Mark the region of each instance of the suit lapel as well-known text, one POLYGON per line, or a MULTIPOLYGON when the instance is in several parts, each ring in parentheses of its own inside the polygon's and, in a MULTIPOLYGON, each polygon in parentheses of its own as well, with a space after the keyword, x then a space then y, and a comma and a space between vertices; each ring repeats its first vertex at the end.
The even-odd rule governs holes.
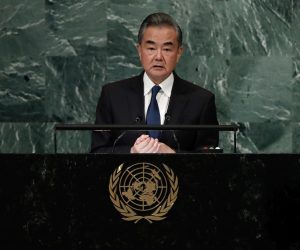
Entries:
POLYGON ((186 91, 181 83, 182 80, 174 73, 174 82, 173 86, 170 100, 167 113, 168 114, 170 115, 170 119, 169 124, 181 124, 183 120, 184 112, 185 107, 188 101, 184 94, 185 92, 186 91))
POLYGON ((141 74, 135 78, 133 80, 130 84, 129 90, 127 94, 128 112, 129 110, 130 117, 134 117, 133 123, 135 120, 138 116, 140 119, 142 124, 145 120, 144 107, 144 92, 143 77, 143 73, 141 74))

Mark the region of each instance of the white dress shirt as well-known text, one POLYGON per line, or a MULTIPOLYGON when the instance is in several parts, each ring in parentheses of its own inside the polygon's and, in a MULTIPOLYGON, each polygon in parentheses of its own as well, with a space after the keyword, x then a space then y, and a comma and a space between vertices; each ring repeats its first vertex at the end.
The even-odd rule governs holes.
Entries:
MULTIPOLYGON (((162 88, 161 89, 158 93, 156 98, 158 103, 160 115, 160 118, 161 124, 164 124, 166 112, 167 112, 168 107, 171 95, 171 93, 174 81, 174 76, 172 72, 171 75, 158 85, 162 88)), ((143 78, 144 86, 145 110, 145 117, 147 116, 147 112, 151 99, 151 88, 157 84, 153 83, 145 71, 143 78)))

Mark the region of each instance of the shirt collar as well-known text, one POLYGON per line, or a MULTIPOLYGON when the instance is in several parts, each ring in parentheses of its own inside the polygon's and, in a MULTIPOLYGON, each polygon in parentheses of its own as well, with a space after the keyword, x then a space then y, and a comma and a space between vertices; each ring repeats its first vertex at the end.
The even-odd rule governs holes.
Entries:
MULTIPOLYGON (((162 91, 170 98, 171 94, 172 86, 173 88, 174 79, 174 75, 172 72, 164 81, 159 84, 159 87, 160 85, 162 91)), ((146 95, 151 91, 152 87, 156 85, 157 84, 153 83, 145 71, 143 78, 144 86, 144 96, 146 95)))

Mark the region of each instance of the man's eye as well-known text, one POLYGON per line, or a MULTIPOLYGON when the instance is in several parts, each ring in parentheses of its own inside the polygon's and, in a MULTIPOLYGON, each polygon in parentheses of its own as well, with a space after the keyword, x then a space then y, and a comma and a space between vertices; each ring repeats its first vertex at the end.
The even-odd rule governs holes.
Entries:
POLYGON ((164 48, 164 51, 171 51, 171 49, 169 48, 164 48))
POLYGON ((147 49, 149 50, 154 50, 156 49, 151 47, 149 48, 147 49))

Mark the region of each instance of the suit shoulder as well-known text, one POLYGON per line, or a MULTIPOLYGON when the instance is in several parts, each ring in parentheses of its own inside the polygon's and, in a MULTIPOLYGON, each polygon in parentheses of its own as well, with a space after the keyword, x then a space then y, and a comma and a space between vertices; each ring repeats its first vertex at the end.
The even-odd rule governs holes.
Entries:
POLYGON ((129 78, 123 79, 117 81, 104 84, 103 87, 104 89, 115 90, 127 88, 131 86, 134 86, 140 82, 140 76, 138 75, 139 76, 134 76, 129 78))
POLYGON ((198 95, 210 97, 215 95, 209 90, 194 83, 181 79, 180 83, 181 83, 182 88, 184 89, 183 91, 188 94, 198 95))

